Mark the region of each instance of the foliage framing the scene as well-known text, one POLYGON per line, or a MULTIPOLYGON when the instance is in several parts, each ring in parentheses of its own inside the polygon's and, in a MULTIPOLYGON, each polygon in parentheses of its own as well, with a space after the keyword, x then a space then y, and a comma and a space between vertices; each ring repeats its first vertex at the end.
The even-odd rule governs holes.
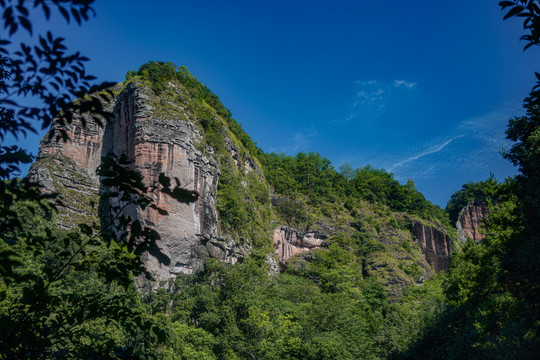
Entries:
MULTIPOLYGON (((446 212, 426 201, 411 182, 401 186, 390 173, 367 166, 353 170, 347 163, 337 171, 326 158, 314 153, 292 156, 262 153, 215 95, 188 72, 169 63, 148 63, 127 76, 128 82, 138 76, 149 80, 154 94, 163 95, 171 78, 187 86, 198 107, 205 142, 218 143, 222 151, 226 150, 221 134, 228 130, 254 160, 259 161, 278 201, 275 207, 279 219, 298 227, 328 226, 327 219, 339 230, 319 249, 292 259, 283 273, 269 273, 267 248, 259 247, 235 266, 211 260, 195 276, 180 275, 167 286, 143 297, 133 285, 133 275, 144 274, 140 254, 150 249, 158 234, 123 213, 126 206, 153 207, 163 215, 167 213, 152 203, 152 192, 160 191, 181 201, 192 202, 197 195, 172 185, 164 176, 154 187, 143 184, 140 175, 130 170, 129 158, 105 157, 99 173, 110 190, 102 200, 120 199, 108 226, 81 225, 78 230, 64 231, 55 226, 54 194, 42 194, 36 184, 16 178, 20 164, 32 162, 33 156, 17 145, 4 145, 9 136, 17 138, 55 121, 69 125, 73 113, 91 113, 97 123, 104 123, 109 115, 101 105, 113 94, 106 91, 91 95, 96 90, 106 89, 110 84, 94 85, 84 70, 85 57, 67 50, 62 39, 49 33, 30 38, 27 43, 10 44, 10 38, 22 32, 32 36, 32 18, 40 14, 83 24, 92 14, 93 0, 0 0, 4 12, 2 25, 8 38, 0 38, 0 141, 0 277, 0 359, 34 358, 187 359, 485 359, 535 359, 539 352, 539 314, 540 154, 540 80, 524 103, 526 113, 510 120, 506 135, 515 144, 503 154, 520 170, 517 176, 497 185, 493 179, 465 185, 449 202, 450 220, 472 199, 492 200, 485 238, 481 243, 466 242, 455 256, 448 272, 424 281, 417 258, 419 247, 410 237, 407 221, 430 219, 450 226, 446 212), (403 287, 400 296, 389 297, 387 284, 405 279, 418 279, 418 283, 403 287), (41 100, 42 106, 28 107, 20 104, 25 95, 41 100), (395 271, 384 279, 373 274, 379 269, 395 271), (390 261, 396 253, 401 262, 390 261)), ((269 207, 269 194, 261 177, 241 178, 223 154, 221 189, 220 216, 230 234, 241 236, 253 222, 253 205, 269 207), (241 191, 245 179, 248 190, 241 191)), ((540 46, 540 10, 538 0, 500 1, 506 18, 523 18, 525 49, 540 46)), ((66 138, 60 125, 53 137, 66 138)))
POLYGON ((42 193, 37 184, 15 178, 19 171, 19 165, 31 162, 35 157, 17 145, 3 146, 11 138, 17 139, 40 128, 48 128, 54 119, 57 126, 48 135, 56 141, 67 141, 68 137, 62 126, 73 122, 73 114, 88 114, 97 125, 103 126, 110 116, 102 104, 112 97, 111 83, 92 84, 96 77, 86 74, 84 63, 89 60, 77 52, 69 53, 62 39, 49 32, 34 39, 31 19, 40 13, 47 19, 57 16, 81 24, 93 14, 92 0, 37 0, 33 2, 1 0, 0 5, 3 10, 2 25, 10 37, 0 39, 0 139, 2 143, 0 150, 0 235, 2 239, 0 246, 0 358, 114 358, 144 354, 147 342, 164 342, 164 333, 154 321, 148 318, 140 305, 140 297, 133 284, 133 275, 145 273, 140 254, 151 249, 159 234, 124 213, 127 206, 153 207, 165 216, 167 211, 157 208, 150 196, 152 192, 160 191, 181 202, 194 202, 198 194, 171 185, 168 178, 160 176, 159 183, 152 187, 144 185, 140 174, 130 170, 130 160, 124 157, 105 156, 99 171, 102 181, 111 189, 102 200, 114 199, 111 221, 104 226, 81 224, 79 230, 61 231, 54 225, 55 203, 50 201, 57 195, 42 193), (28 34, 27 42, 11 43, 10 38, 22 30, 28 34), (25 98, 31 98, 35 106, 26 106, 25 98))

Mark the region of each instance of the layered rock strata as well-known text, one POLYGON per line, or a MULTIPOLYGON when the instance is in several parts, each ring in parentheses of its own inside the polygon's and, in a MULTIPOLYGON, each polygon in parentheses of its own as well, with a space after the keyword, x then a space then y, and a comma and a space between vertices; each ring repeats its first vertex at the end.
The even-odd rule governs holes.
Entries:
POLYGON ((142 174, 145 183, 150 184, 156 182, 161 172, 171 178, 177 178, 184 189, 193 190, 200 195, 195 203, 181 203, 162 193, 156 193, 155 204, 169 212, 167 216, 160 215, 156 209, 148 208, 143 211, 139 209, 132 209, 137 217, 147 226, 153 227, 160 235, 159 246, 162 252, 171 260, 168 266, 154 256, 148 256, 145 263, 146 269, 164 279, 179 273, 191 273, 200 267, 198 252, 196 248, 200 246, 200 238, 196 234, 215 236, 217 229, 217 216, 215 202, 217 190, 218 168, 214 161, 197 150, 195 146, 201 137, 194 127, 193 123, 183 119, 165 119, 153 117, 151 103, 144 89, 131 85, 119 95, 115 110, 116 117, 114 122, 108 124, 104 138, 104 148, 117 155, 124 154, 134 161, 134 168, 142 174))
POLYGON ((429 226, 419 221, 413 221, 412 226, 412 233, 419 245, 428 263, 434 268, 435 272, 439 272, 448 269, 451 260, 452 246, 452 241, 449 235, 448 235, 443 231, 433 226, 429 226))
POLYGON ((456 224, 458 235, 458 241, 465 241, 469 238, 479 243, 485 236, 481 230, 481 225, 483 220, 487 219, 488 212, 489 210, 487 202, 472 202, 462 209, 458 217, 456 224))
POLYGON ((316 232, 307 232, 303 233, 293 228, 285 226, 279 226, 274 230, 273 237, 273 244, 279 262, 281 266, 284 266, 289 258, 295 255, 307 252, 314 249, 321 247, 324 240, 326 240, 328 236, 315 231, 316 232))
MULTIPOLYGON (((133 169, 141 173, 146 184, 156 183, 161 172, 172 179, 177 178, 184 189, 194 191, 199 195, 197 201, 190 203, 181 203, 162 193, 155 194, 154 202, 168 212, 167 216, 160 215, 157 210, 148 207, 145 211, 133 207, 126 210, 130 215, 158 232, 161 238, 156 242, 162 254, 159 258, 150 254, 144 255, 145 268, 159 280, 165 280, 180 273, 190 274, 201 268, 206 258, 213 257, 232 263, 250 252, 249 246, 241 246, 232 240, 219 236, 216 203, 219 169, 210 152, 205 154, 198 150, 202 137, 186 110, 181 117, 155 116, 154 99, 150 99, 150 89, 131 83, 107 106, 114 111, 114 116, 105 127, 98 126, 92 119, 86 119, 86 125, 82 126, 81 119, 75 116, 75 121, 65 129, 70 139, 65 142, 45 137, 41 142, 38 158, 28 175, 31 179, 42 184, 46 191, 59 193, 64 203, 58 214, 59 226, 67 229, 76 227, 80 223, 99 223, 97 208, 100 192, 108 190, 101 185, 96 172, 103 156, 112 153, 117 155, 124 154, 133 161, 133 169)), ((101 204, 101 219, 107 219, 107 204, 101 204)))
MULTIPOLYGON (((57 221, 59 227, 63 229, 75 228, 80 224, 99 225, 98 211, 100 188, 100 181, 96 172, 101 162, 101 158, 104 151, 103 144, 103 139, 105 128, 88 115, 74 114, 72 123, 61 125, 55 122, 48 133, 41 141, 36 161, 31 167, 27 176, 31 180, 41 184, 45 192, 56 193, 60 201, 58 206, 57 221), (62 130, 69 140, 63 141, 60 136, 62 130)), ((107 111, 112 111, 116 100, 104 105, 107 111)))

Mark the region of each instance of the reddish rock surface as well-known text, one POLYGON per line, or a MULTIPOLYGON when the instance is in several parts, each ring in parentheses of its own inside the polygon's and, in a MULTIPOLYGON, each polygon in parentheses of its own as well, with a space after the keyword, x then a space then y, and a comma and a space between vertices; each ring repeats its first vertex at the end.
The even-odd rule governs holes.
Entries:
POLYGON ((295 229, 284 226, 279 226, 274 230, 273 239, 274 248, 279 261, 281 265, 285 264, 289 258, 295 255, 307 252, 313 249, 321 247, 322 243, 328 236, 315 232, 310 232, 302 233, 295 229))
MULTIPOLYGON (((164 256, 156 257, 150 254, 144 256, 145 268, 159 280, 165 280, 180 273, 190 274, 202 267, 206 259, 210 257, 233 263, 250 251, 249 244, 240 246, 233 240, 217 235, 218 222, 216 208, 216 200, 219 169, 210 149, 208 154, 203 154, 198 145, 202 138, 193 121, 186 113, 173 116, 154 115, 154 105, 146 88, 130 83, 108 106, 116 115, 105 127, 101 127, 87 118, 85 127, 75 113, 75 121, 65 128, 69 137, 67 142, 44 138, 41 143, 38 158, 28 175, 31 179, 42 184, 46 191, 60 193, 66 205, 59 209, 58 220, 62 228, 74 228, 80 223, 99 223, 98 213, 99 193, 108 190, 102 186, 96 173, 102 157, 111 152, 117 155, 124 154, 133 161, 133 168, 141 173, 146 184, 157 183, 159 175, 163 173, 172 179, 179 179, 181 187, 198 193, 198 200, 193 203, 181 203, 162 193, 156 193, 154 199, 158 206, 168 211, 168 216, 163 216, 149 207, 143 211, 136 207, 125 209, 131 216, 157 231, 160 235, 157 245, 164 256)), ((100 204, 102 225, 110 212, 107 204, 100 204)), ((247 172, 257 166, 253 162, 247 172)))
POLYGON ((423 253, 428 263, 433 267, 436 272, 447 270, 450 264, 452 248, 452 240, 445 232, 433 226, 426 225, 419 221, 414 221, 412 224, 412 232, 420 246, 423 253))
MULTIPOLYGON (((58 138, 58 123, 54 123, 50 131, 41 141, 36 161, 31 167, 27 176, 31 180, 41 184, 46 192, 58 193, 62 204, 58 206, 57 222, 60 228, 69 229, 77 226, 81 223, 91 224, 95 223, 99 224, 97 209, 99 202, 100 183, 96 171, 100 164, 103 148, 103 136, 105 131, 104 127, 97 124, 91 117, 74 114, 72 123, 60 126, 68 137, 68 142, 58 138)), ((105 105, 110 111, 114 105, 114 101, 105 105)))
POLYGON ((481 230, 482 221, 486 219, 489 211, 488 204, 485 202, 472 202, 461 210, 456 225, 458 233, 458 241, 465 241, 469 238, 479 243, 485 236, 485 235, 481 230))
POLYGON ((144 211, 132 209, 133 215, 158 232, 161 238, 157 244, 163 253, 171 260, 170 264, 164 264, 161 260, 149 255, 145 262, 146 269, 156 274, 161 280, 182 272, 189 274, 201 267, 205 259, 199 256, 197 249, 201 244, 200 235, 215 236, 217 231, 217 216, 215 202, 217 191, 218 169, 215 163, 196 149, 195 144, 200 137, 192 123, 183 119, 162 119, 153 117, 144 90, 131 85, 118 98, 116 108, 116 120, 107 127, 104 147, 118 155, 125 154, 134 161, 133 167, 143 175, 143 181, 148 184, 156 183, 161 172, 172 179, 177 178, 184 189, 196 191, 200 196, 195 203, 181 203, 162 193, 157 193, 154 200, 158 206, 168 211, 168 216, 162 216, 154 209, 148 208, 144 211))

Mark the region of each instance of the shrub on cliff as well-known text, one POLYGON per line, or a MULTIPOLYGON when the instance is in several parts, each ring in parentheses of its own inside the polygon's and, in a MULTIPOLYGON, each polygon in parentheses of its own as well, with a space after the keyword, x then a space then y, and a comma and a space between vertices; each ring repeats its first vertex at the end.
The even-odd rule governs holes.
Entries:
POLYGON ((186 87, 190 91, 190 95, 196 100, 202 103, 209 105, 226 123, 229 130, 237 137, 252 156, 256 156, 262 152, 252 140, 237 121, 233 119, 231 113, 221 102, 218 96, 213 93, 208 87, 197 80, 189 71, 186 66, 177 66, 171 62, 166 62, 150 61, 144 64, 137 70, 129 71, 126 75, 127 82, 137 76, 149 81, 154 92, 158 95, 165 90, 171 80, 178 81, 186 87))
POLYGON ((447 204, 446 211, 448 212, 451 223, 455 224, 458 218, 460 211, 470 203, 474 201, 479 202, 491 202, 497 199, 497 194, 500 190, 501 186, 493 177, 493 176, 486 180, 479 182, 470 182, 462 186, 462 188, 453 194, 447 204))

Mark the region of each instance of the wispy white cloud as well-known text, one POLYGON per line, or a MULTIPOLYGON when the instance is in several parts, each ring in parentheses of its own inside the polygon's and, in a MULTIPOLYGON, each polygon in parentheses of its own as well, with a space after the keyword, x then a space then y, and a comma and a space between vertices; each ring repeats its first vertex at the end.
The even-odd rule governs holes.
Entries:
POLYGON ((400 161, 390 166, 389 171, 393 171, 397 168, 426 156, 439 152, 446 148, 451 142, 457 139, 461 138, 465 136, 464 134, 460 134, 451 138, 447 140, 442 143, 430 147, 426 150, 411 156, 400 161))
POLYGON ((404 80, 394 80, 393 85, 393 86, 397 88, 402 87, 409 89, 411 89, 417 85, 417 84, 413 82, 409 82, 404 80))
POLYGON ((516 172, 511 163, 502 158, 500 152, 501 148, 509 148, 512 144, 505 136, 505 130, 509 119, 514 116, 518 116, 524 112, 519 103, 508 103, 492 109, 478 116, 466 118, 461 121, 457 121, 455 126, 441 128, 440 132, 429 139, 423 138, 421 133, 414 137, 407 135, 407 141, 386 144, 383 139, 375 152, 371 149, 347 153, 336 159, 337 164, 348 162, 356 168, 370 164, 376 168, 383 168, 394 174, 395 179, 403 183, 408 179, 412 179, 429 200, 443 206, 453 192, 457 190, 468 181, 479 181, 487 178, 492 172, 499 181, 516 172))
POLYGON ((372 90, 363 90, 358 92, 356 96, 356 100, 353 105, 353 107, 357 107, 360 105, 366 105, 368 106, 382 101, 385 90, 381 88, 379 88, 372 90))
POLYGON ((501 158, 500 149, 510 146, 510 142, 505 137, 504 130, 510 117, 520 112, 519 108, 510 105, 494 109, 481 115, 459 122, 454 128, 443 135, 420 143, 412 144, 407 149, 396 149, 395 155, 391 155, 384 158, 374 159, 373 163, 394 173, 397 179, 401 181, 410 178, 420 179, 435 178, 449 172, 467 174, 489 173, 496 170, 495 167, 504 162, 501 158))
POLYGON ((355 83, 361 86, 373 85, 377 84, 377 81, 375 80, 370 80, 366 81, 360 80, 356 80, 355 83))
POLYGON ((359 119, 366 123, 371 123, 380 117, 389 104, 399 98, 399 91, 405 91, 413 88, 417 86, 416 82, 411 82, 404 80, 384 81, 372 80, 357 80, 356 83, 358 90, 353 100, 351 111, 343 119, 333 122, 346 123, 354 119, 359 119))

